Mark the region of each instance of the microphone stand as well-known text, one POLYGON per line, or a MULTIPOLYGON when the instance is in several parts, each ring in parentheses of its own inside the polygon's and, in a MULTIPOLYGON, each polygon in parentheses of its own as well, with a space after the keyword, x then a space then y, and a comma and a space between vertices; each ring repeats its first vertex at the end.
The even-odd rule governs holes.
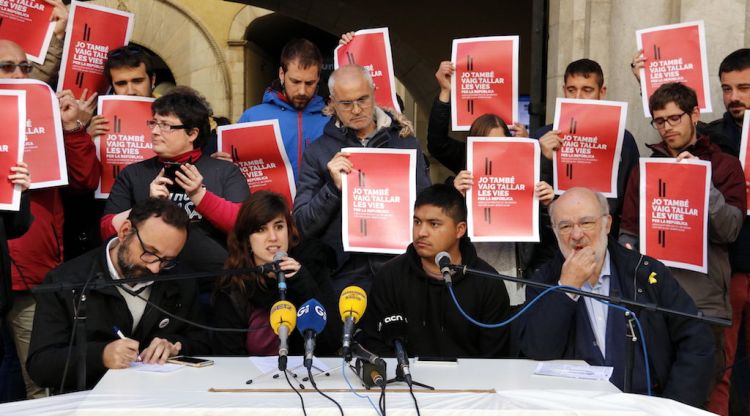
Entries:
MULTIPOLYGON (((390 384, 400 382, 405 382, 404 374, 401 366, 396 365, 396 373, 395 377, 386 381, 386 384, 390 384)), ((428 390, 435 390, 435 387, 417 381, 416 382, 412 376, 412 385, 418 386, 424 388, 428 390)))
MULTIPOLYGON (((700 313, 694 314, 662 307, 654 303, 645 303, 624 298, 620 296, 609 296, 583 291, 579 289, 570 288, 522 279, 497 273, 486 272, 463 265, 450 264, 449 268, 463 273, 498 280, 504 280, 545 289, 556 287, 559 291, 604 301, 612 304, 625 306, 633 310, 634 314, 639 311, 644 310, 652 312, 657 312, 678 317, 696 320, 715 325, 730 327, 732 322, 724 319, 704 316, 700 313)), ((635 331, 635 316, 626 313, 626 347, 623 390, 627 393, 632 392, 632 382, 635 348, 638 338, 635 331)))

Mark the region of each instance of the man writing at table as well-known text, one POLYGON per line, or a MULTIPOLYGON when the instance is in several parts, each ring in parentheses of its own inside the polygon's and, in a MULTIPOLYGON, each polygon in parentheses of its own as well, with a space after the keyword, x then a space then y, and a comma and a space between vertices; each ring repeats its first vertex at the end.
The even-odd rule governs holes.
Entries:
MULTIPOLYGON (((658 261, 621 246, 613 239, 608 239, 612 219, 605 197, 586 188, 572 188, 550 205, 549 212, 559 248, 557 255, 532 275, 531 281, 570 286, 589 292, 628 299, 694 314, 698 313, 695 304, 672 276, 668 268, 658 261)), ((623 389, 627 321, 623 313, 595 300, 555 291, 539 299, 519 321, 520 349, 525 356, 538 360, 565 359, 581 359, 592 365, 614 367, 610 382, 623 389)), ((652 388, 655 394, 695 406, 702 406, 707 398, 714 358, 714 344, 708 324, 694 320, 644 310, 636 311, 642 325, 648 354, 652 388)), ((634 349, 632 392, 644 394, 647 390, 643 352, 639 344, 634 349)), ((535 299, 543 289, 526 286, 526 300, 535 299)))
MULTIPOLYGON (((185 244, 188 232, 188 217, 184 210, 167 200, 151 198, 135 205, 119 228, 116 236, 103 247, 89 252, 56 268, 48 274, 45 283, 56 284, 113 281, 124 278, 143 278, 143 283, 98 288, 87 291, 86 308, 87 323, 86 334, 87 349, 86 370, 87 388, 92 388, 108 369, 126 368, 139 359, 146 363, 165 363, 168 358, 180 354, 200 355, 210 353, 206 334, 200 329, 188 325, 177 318, 184 318, 194 321, 202 320, 197 302, 197 288, 194 280, 177 280, 153 283, 149 278, 167 273, 178 266, 175 259, 185 244), (116 328, 120 329, 124 336, 119 335, 116 328)), ((73 297, 70 289, 64 289, 54 293, 41 293, 37 295, 37 307, 32 334, 27 368, 33 380, 43 387, 59 387, 68 355, 70 355, 65 386, 75 386, 77 358, 75 353, 70 354, 69 343, 73 327, 74 304, 79 301, 73 297)))

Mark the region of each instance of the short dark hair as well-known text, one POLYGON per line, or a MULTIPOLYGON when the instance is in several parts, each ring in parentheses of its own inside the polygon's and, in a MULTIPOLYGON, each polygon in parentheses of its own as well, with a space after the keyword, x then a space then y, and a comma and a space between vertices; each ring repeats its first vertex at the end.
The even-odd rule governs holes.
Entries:
POLYGON ((110 73, 111 69, 128 68, 138 68, 142 63, 149 78, 153 78, 155 74, 152 61, 147 51, 136 45, 128 45, 110 51, 104 65, 104 74, 108 84, 112 85, 112 79, 110 73))
POLYGON ((152 105, 152 113, 155 115, 167 116, 173 114, 178 117, 187 132, 195 128, 199 130, 198 135, 193 144, 194 149, 202 147, 207 143, 211 130, 209 119, 212 113, 210 107, 205 99, 195 90, 191 88, 183 86, 178 86, 171 90, 166 94, 155 100, 152 105))
POLYGON ((450 185, 444 184, 435 184, 424 189, 417 195, 414 207, 415 209, 425 205, 432 205, 441 208, 443 212, 457 223, 462 222, 466 222, 467 218, 467 209, 465 199, 460 192, 450 185))
POLYGON ((188 231, 189 219, 185 210, 167 199, 159 198, 149 198, 136 204, 131 209, 127 219, 135 226, 138 226, 150 218, 154 217, 161 218, 165 223, 178 229, 188 231))
POLYGON ((741 71, 750 68, 750 48, 741 48, 727 55, 722 61, 719 67, 719 78, 724 72, 741 71))
POLYGON ((510 131, 505 121, 500 117, 494 114, 488 113, 476 118, 469 129, 469 136, 478 137, 484 137, 488 136, 490 131, 495 128, 500 128, 503 130, 506 137, 512 136, 511 135, 510 131))
POLYGON ((601 89, 604 84, 604 75, 601 66, 595 61, 584 58, 571 62, 566 68, 564 75, 564 82, 567 82, 568 77, 576 75, 583 76, 584 78, 588 78, 592 75, 596 75, 597 79, 597 84, 601 89))
POLYGON ((662 84, 652 95, 649 99, 649 109, 652 116, 654 111, 664 109, 668 103, 673 102, 684 112, 691 113, 694 108, 698 106, 698 102, 696 94, 694 90, 684 84, 678 82, 662 84))
POLYGON ((313 43, 305 39, 297 38, 289 41, 283 48, 281 53, 280 62, 281 67, 286 73, 290 64, 296 60, 301 69, 306 69, 312 66, 317 66, 319 71, 322 69, 323 63, 322 55, 318 47, 313 43))

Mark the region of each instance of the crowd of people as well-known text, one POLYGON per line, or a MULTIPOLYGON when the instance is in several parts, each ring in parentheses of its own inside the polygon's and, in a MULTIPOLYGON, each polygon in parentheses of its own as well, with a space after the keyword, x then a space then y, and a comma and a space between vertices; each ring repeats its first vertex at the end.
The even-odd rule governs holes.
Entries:
MULTIPOLYGON (((0 216, 0 307, 5 361, 15 349, 29 399, 78 388, 80 376, 74 369, 85 360, 85 388, 92 388, 108 369, 128 368, 133 362, 162 363, 176 355, 277 355, 278 339, 269 323, 269 311, 278 298, 276 275, 283 270, 288 284, 288 300, 298 306, 315 297, 332 314, 344 287, 358 285, 370 295, 357 340, 377 354, 394 354, 378 327, 384 318, 399 313, 407 321, 406 347, 410 356, 555 359, 574 358, 614 368, 611 382, 624 388, 626 315, 590 299, 557 291, 540 298, 541 290, 528 285, 525 300, 536 305, 509 326, 491 329, 470 324, 454 305, 434 256, 446 251, 454 263, 491 273, 496 270, 478 254, 487 243, 473 244, 467 236, 466 192, 473 184, 472 172, 466 169, 466 143, 449 136, 452 63, 441 62, 435 75, 440 92, 432 106, 424 151, 409 120, 400 111, 379 107, 374 100, 375 88, 368 69, 355 65, 340 66, 328 79, 329 98, 317 95, 323 56, 309 40, 294 39, 281 52, 278 78, 264 93, 262 103, 246 110, 238 122, 277 119, 298 189, 292 207, 280 195, 266 191, 253 192, 229 154, 217 150, 214 114, 205 99, 195 90, 181 85, 155 99, 148 125, 155 156, 122 169, 104 205, 92 199, 101 171, 92 137, 109 132, 110 120, 94 113, 96 93, 75 98, 69 90, 58 93, 69 181, 66 187, 28 190, 33 174, 21 161, 6 176, 23 190, 20 210, 0 216), (413 241, 400 256, 347 251, 342 244, 342 176, 356 169, 344 147, 410 149, 416 152, 413 241), (72 339, 83 303, 87 317, 85 358, 71 352, 72 339), (456 175, 432 185, 425 151, 456 175), (157 277, 197 272, 215 273, 217 279, 154 281, 157 277), (77 289, 31 293, 41 282, 77 289), (123 279, 125 284, 101 285, 123 279), (165 172, 178 165, 173 177, 165 172)), ((617 197, 608 199, 587 188, 573 188, 556 198, 552 189, 552 158, 562 143, 561 132, 547 125, 532 133, 491 113, 476 118, 469 136, 538 138, 541 148, 541 179, 533 190, 540 203, 541 243, 515 243, 519 274, 532 281, 561 285, 732 321, 731 329, 645 310, 639 313, 648 354, 636 348, 631 389, 639 394, 647 391, 722 414, 728 413, 729 383, 750 284, 750 228, 746 216, 747 184, 738 158, 744 112, 750 105, 750 48, 727 55, 718 70, 727 113, 712 123, 701 122, 695 91, 680 83, 663 84, 649 99, 650 122, 662 140, 649 146, 655 158, 702 159, 712 163, 707 236, 709 247, 707 274, 672 268, 639 253, 639 151, 632 133, 625 131, 618 170, 617 197)), ((451 278, 452 289, 468 315, 484 323, 501 322, 515 313, 503 282, 456 271, 451 278)), ((104 72, 113 94, 152 97, 157 80, 148 52, 132 44, 109 52, 104 72)), ((20 45, 0 39, 0 78, 35 78, 54 84, 67 15, 60 0, 48 0, 55 5, 55 38, 44 66, 29 63, 20 45)), ((562 97, 604 100, 607 91, 601 66, 588 58, 569 63, 563 79, 562 97)), ((318 340, 317 355, 340 355, 342 321, 329 318, 318 340)), ((290 354, 303 352, 301 335, 290 337, 290 354)), ((645 60, 639 52, 630 64, 636 77, 645 60)))

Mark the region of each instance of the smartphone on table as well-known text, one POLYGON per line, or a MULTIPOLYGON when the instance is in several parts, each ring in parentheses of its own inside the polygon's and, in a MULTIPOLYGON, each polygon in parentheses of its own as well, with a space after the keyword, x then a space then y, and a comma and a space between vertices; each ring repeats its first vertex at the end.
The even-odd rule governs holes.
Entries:
POLYGON ((205 367, 210 366, 214 364, 213 360, 199 358, 195 357, 185 356, 176 356, 168 359, 167 361, 168 363, 179 364, 185 365, 193 367, 205 367))

